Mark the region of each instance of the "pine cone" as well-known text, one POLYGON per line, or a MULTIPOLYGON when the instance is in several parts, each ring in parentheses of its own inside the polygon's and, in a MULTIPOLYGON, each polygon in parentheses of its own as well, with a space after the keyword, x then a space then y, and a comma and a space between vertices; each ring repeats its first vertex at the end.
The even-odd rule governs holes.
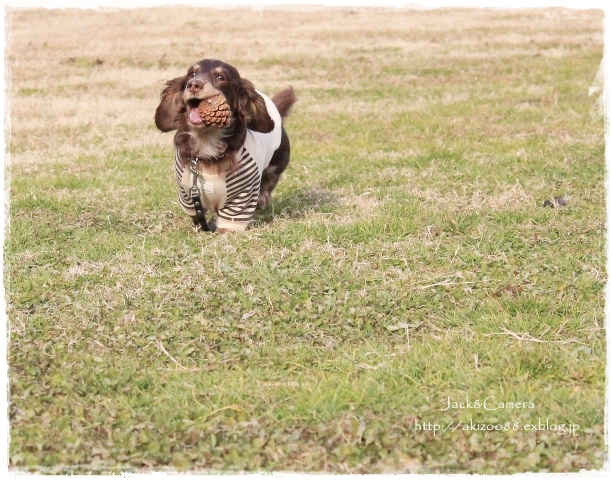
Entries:
POLYGON ((231 122, 231 110, 223 95, 215 95, 200 102, 198 108, 198 112, 205 125, 213 125, 219 128, 224 128, 229 126, 231 122))

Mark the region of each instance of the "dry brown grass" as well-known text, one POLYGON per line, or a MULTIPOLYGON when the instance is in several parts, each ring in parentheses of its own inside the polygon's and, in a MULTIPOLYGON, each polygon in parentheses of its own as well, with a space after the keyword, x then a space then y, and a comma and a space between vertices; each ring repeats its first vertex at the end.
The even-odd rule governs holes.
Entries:
MULTIPOLYGON (((392 63, 395 56, 409 54, 417 64, 444 58, 451 62, 468 58, 480 59, 490 57, 491 50, 482 48, 483 44, 495 44, 495 58, 513 55, 519 50, 526 55, 540 54, 559 58, 568 52, 561 47, 540 48, 542 43, 556 44, 560 28, 577 43, 586 44, 602 41, 591 33, 601 22, 601 12, 587 10, 576 21, 546 18, 544 9, 534 18, 533 12, 494 10, 446 10, 442 16, 439 11, 296 8, 254 10, 250 8, 223 9, 181 8, 109 10, 43 10, 9 9, 7 13, 7 65, 10 77, 9 102, 12 152, 11 160, 14 165, 26 165, 82 155, 95 155, 98 149, 124 142, 140 142, 144 145, 166 145, 167 139, 149 128, 162 81, 180 75, 189 64, 202 57, 223 58, 239 66, 242 73, 263 89, 276 90, 289 81, 298 89, 314 85, 324 89, 351 84, 350 71, 332 72, 318 65, 299 62, 303 58, 331 59, 343 52, 357 57, 350 68, 364 70, 373 67, 359 61, 359 55, 379 51, 381 65, 392 63), (288 66, 275 65, 262 69, 259 64, 271 55, 294 62, 288 66)), ((329 100, 323 105, 305 93, 300 100, 300 107, 307 114, 318 115, 323 107, 327 111, 371 112, 374 107, 391 113, 407 107, 387 99, 376 106, 358 99, 347 108, 346 102, 329 100)), ((444 105, 468 99, 466 92, 447 92, 441 100, 444 105)), ((432 100, 421 98, 411 104, 410 109, 421 110, 432 100)), ((397 78, 400 83, 413 81, 404 75, 397 78)))

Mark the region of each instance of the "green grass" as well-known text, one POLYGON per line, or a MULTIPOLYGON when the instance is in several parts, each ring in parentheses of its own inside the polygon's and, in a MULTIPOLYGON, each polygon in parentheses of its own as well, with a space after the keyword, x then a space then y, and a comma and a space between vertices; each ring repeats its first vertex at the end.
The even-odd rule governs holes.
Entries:
MULTIPOLYGON (((326 49, 327 56, 287 50, 253 62, 263 70, 279 64, 296 83, 300 100, 286 125, 292 141, 292 161, 274 194, 272 206, 257 215, 253 228, 244 234, 220 236, 195 233, 178 207, 172 170, 172 143, 130 141, 133 133, 156 139, 153 124, 97 124, 85 116, 77 129, 50 125, 51 132, 11 136, 10 219, 4 258, 10 335, 10 465, 14 470, 59 473, 113 473, 144 470, 239 471, 512 473, 532 471, 568 472, 601 468, 605 459, 604 402, 606 349, 604 327, 605 244, 604 123, 590 114, 594 99, 586 95, 602 54, 601 45, 561 34, 549 45, 520 44, 511 50, 488 29, 487 51, 504 57, 495 61, 453 54, 452 31, 434 56, 403 51, 401 38, 397 47, 326 49), (444 409, 450 401, 467 399, 533 403, 529 409, 444 409), (523 430, 523 426, 548 422, 581 427, 574 435, 523 430), (544 209, 543 200, 567 193, 572 196, 566 208, 544 209), (75 155, 55 155, 53 141, 74 143, 75 155), (561 48, 568 45, 561 56, 533 55, 531 49, 561 48), (471 422, 507 428, 499 431, 466 431, 471 422), (31 152, 47 160, 35 165, 21 164, 19 159, 31 152), (445 433, 421 427, 431 423, 445 428, 445 433)), ((68 85, 20 86, 15 78, 14 101, 33 96, 51 98, 68 85)), ((100 66, 79 62, 62 66, 75 76, 110 67, 107 60, 100 66)), ((118 59, 157 80, 150 58, 118 59)), ((120 83, 101 79, 108 97, 124 94, 120 83)), ((27 131, 26 118, 13 117, 16 131, 27 131)), ((78 92, 95 93, 84 78, 78 92)), ((330 38, 323 27, 316 38, 330 38)), ((426 28, 414 35, 429 38, 426 28)))

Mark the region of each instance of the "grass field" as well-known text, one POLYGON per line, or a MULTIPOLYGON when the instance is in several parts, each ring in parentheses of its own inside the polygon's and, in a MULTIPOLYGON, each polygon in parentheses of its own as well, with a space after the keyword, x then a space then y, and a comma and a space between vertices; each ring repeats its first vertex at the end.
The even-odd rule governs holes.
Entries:
POLYGON ((161 471, 281 471, 352 473, 473 473, 572 472, 602 468, 606 455, 604 428, 606 342, 604 327, 605 244, 604 123, 588 94, 603 55, 603 12, 594 10, 459 10, 239 9, 154 8, 129 10, 8 10, 6 59, 10 113, 6 180, 11 202, 3 256, 9 326, 9 457, 11 470, 50 473, 107 473, 161 471), (224 59, 268 94, 292 84, 300 98, 286 126, 292 142, 292 161, 273 196, 272 206, 258 214, 252 229, 241 235, 208 235, 194 232, 178 205, 174 183, 172 135, 157 132, 152 121, 163 81, 183 74, 189 65, 204 57, 224 59), (544 200, 568 194, 567 206, 545 209, 544 200))

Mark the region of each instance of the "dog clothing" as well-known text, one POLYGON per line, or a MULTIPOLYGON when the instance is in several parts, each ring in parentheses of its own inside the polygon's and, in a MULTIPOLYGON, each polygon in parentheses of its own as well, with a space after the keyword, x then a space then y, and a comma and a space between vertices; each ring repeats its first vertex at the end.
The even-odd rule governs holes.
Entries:
MULTIPOLYGON (((202 164, 198 163, 198 179, 197 184, 203 206, 217 215, 216 227, 238 230, 244 230, 248 227, 256 208, 259 195, 262 175, 263 171, 269 164, 274 153, 280 146, 282 131, 282 119, 274 103, 265 95, 258 91, 264 100, 269 114, 274 123, 274 129, 268 133, 264 133, 248 130, 242 150, 238 154, 239 165, 235 171, 229 174, 219 174, 206 170, 202 164)), ((182 163, 177 149, 175 159, 175 171, 178 187, 179 202, 182 208, 188 215, 195 216, 195 209, 191 198, 188 193, 193 185, 193 174, 190 167, 191 158, 182 163)))

